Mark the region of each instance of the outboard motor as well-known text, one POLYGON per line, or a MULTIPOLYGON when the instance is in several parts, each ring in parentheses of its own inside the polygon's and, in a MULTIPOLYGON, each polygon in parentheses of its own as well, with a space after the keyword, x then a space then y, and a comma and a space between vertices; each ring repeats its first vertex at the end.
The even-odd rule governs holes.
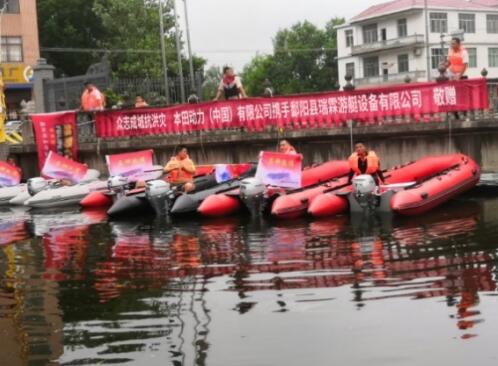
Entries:
POLYGON ((37 178, 32 178, 28 179, 27 185, 28 193, 32 196, 33 196, 45 189, 49 188, 49 182, 43 178, 41 177, 35 177, 37 178))
POLYGON ((264 212, 265 208, 266 194, 266 186, 258 179, 254 177, 250 178, 247 178, 241 181, 240 190, 240 197, 243 202, 249 210, 252 216, 258 216, 264 212))
POLYGON ((147 182, 146 187, 146 196, 150 204, 155 211, 157 216, 166 216, 169 210, 171 195, 174 199, 174 193, 171 189, 171 185, 163 180, 156 180, 147 182))
POLYGON ((366 175, 360 175, 354 178, 352 183, 353 189, 353 194, 354 198, 360 206, 364 209, 370 209, 374 210, 379 203, 378 190, 374 178, 370 175, 364 174, 366 175))
POLYGON ((107 183, 108 190, 117 193, 122 193, 128 186, 128 180, 126 177, 120 176, 112 176, 114 177, 109 177, 107 183))

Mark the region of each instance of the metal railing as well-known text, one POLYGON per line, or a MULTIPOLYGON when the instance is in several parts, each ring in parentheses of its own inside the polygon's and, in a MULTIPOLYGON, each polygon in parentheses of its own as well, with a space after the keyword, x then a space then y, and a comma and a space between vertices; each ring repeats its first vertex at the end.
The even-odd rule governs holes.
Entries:
POLYGON ((388 49, 398 48, 416 45, 418 44, 423 45, 425 41, 423 35, 414 34, 416 35, 409 36, 371 43, 366 43, 359 45, 354 45, 351 50, 351 56, 374 52, 381 51, 388 49))
POLYGON ((426 75, 426 71, 412 71, 410 72, 394 74, 381 75, 377 76, 354 79, 354 83, 357 87, 366 86, 372 86, 389 84, 400 83, 406 82, 408 77, 410 82, 416 82, 424 79, 426 75))
MULTIPOLYGON (((107 107, 110 108, 116 103, 118 98, 123 105, 133 105, 135 97, 141 95, 147 100, 150 105, 166 105, 164 79, 158 78, 112 79, 107 72, 106 73, 96 74, 62 78, 44 81, 45 97, 45 110, 49 112, 76 109, 80 108, 80 99, 83 88, 84 81, 90 81, 94 84, 103 92, 107 95, 107 107)), ((180 90, 181 79, 178 77, 169 78, 169 86, 170 104, 181 103, 180 90)), ((194 77, 195 91, 199 97, 202 95, 202 91, 203 75, 199 71, 194 77)), ((189 77, 184 77, 183 81, 186 86, 191 85, 189 77)))

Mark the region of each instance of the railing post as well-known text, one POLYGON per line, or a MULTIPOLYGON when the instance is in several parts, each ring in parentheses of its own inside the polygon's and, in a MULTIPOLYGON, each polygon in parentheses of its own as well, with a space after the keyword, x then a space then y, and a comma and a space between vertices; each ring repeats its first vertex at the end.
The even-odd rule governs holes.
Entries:
POLYGON ((47 64, 46 59, 40 58, 37 63, 33 68, 33 98, 35 102, 35 107, 36 113, 41 113, 49 111, 55 110, 55 105, 46 105, 46 98, 45 81, 54 79, 54 75, 55 67, 51 65, 47 64))

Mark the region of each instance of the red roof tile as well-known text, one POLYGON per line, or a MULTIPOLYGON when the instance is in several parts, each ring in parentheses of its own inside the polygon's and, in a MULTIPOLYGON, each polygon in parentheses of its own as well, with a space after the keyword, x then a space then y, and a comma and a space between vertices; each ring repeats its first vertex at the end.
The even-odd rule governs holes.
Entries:
MULTIPOLYGON (((351 22, 356 22, 362 20, 399 12, 411 9, 424 9, 424 0, 395 0, 370 7, 361 13, 351 19, 351 22)), ((498 0, 427 0, 429 8, 465 9, 472 10, 497 10, 492 7, 498 7, 498 0)))

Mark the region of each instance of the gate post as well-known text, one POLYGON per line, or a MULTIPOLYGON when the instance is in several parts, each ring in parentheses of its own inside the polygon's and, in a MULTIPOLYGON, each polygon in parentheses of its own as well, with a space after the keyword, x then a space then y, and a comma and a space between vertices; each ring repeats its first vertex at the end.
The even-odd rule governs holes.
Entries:
POLYGON ((36 64, 33 68, 33 99, 35 102, 35 113, 42 113, 55 110, 55 105, 51 106, 45 101, 48 101, 47 96, 47 91, 44 86, 46 80, 53 80, 55 67, 52 65, 47 64, 46 58, 39 58, 36 64))

